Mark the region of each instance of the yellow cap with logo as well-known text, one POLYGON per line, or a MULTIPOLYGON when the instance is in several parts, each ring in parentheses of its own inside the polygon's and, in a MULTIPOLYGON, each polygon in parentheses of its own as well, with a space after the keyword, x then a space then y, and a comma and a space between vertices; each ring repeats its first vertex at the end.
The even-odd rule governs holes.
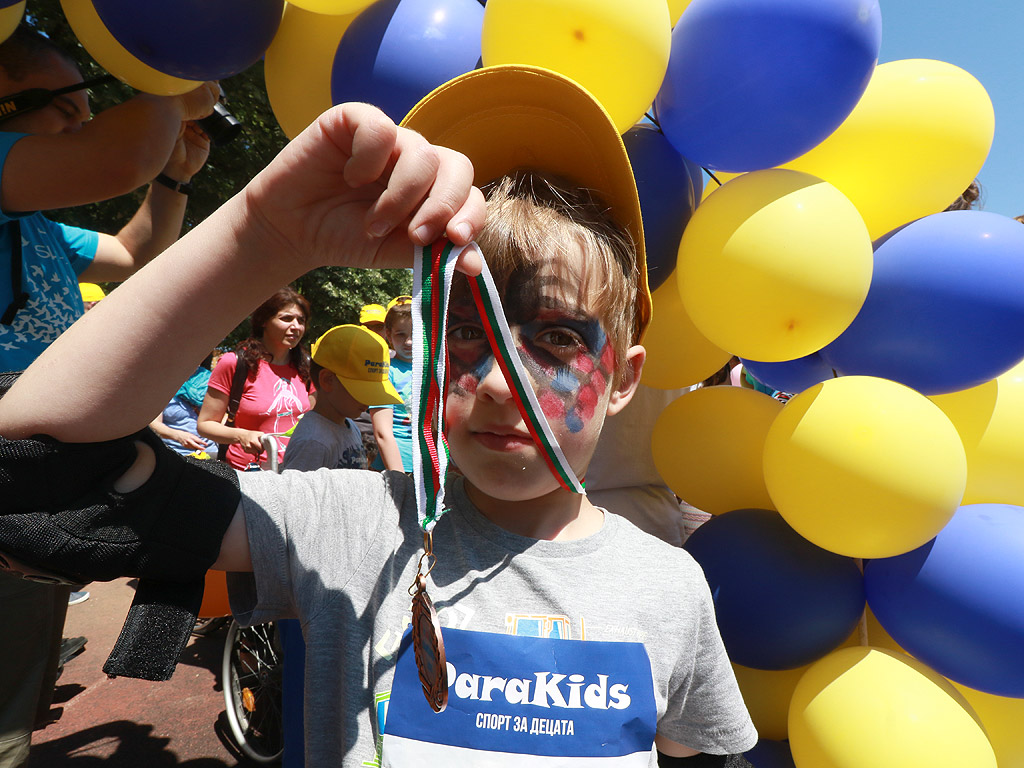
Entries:
POLYGON ((389 380, 390 357, 388 348, 381 337, 362 326, 349 324, 334 327, 323 334, 312 346, 312 359, 319 365, 335 374, 352 396, 358 401, 366 405, 382 405, 399 404, 404 401, 389 380))

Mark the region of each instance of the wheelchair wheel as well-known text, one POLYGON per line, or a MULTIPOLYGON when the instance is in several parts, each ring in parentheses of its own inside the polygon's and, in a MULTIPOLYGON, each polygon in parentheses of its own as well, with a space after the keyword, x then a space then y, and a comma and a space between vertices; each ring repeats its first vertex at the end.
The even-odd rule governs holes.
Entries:
POLYGON ((282 651, 274 623, 243 627, 232 621, 228 631, 224 650, 221 681, 225 699, 226 712, 232 736, 243 753, 257 763, 267 764, 279 761, 283 751, 282 698, 282 651))

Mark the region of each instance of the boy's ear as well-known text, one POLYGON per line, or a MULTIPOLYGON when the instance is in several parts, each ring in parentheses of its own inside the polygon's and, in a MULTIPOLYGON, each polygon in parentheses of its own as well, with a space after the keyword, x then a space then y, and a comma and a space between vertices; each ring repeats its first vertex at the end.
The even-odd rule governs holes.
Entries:
POLYGON ((621 376, 617 377, 612 389, 606 415, 611 416, 617 414, 626 407, 634 395, 639 384, 643 367, 646 357, 646 351, 644 347, 639 345, 634 345, 626 351, 625 368, 621 376))
POLYGON ((334 373, 325 368, 320 371, 317 383, 317 388, 326 391, 331 391, 334 387, 336 381, 336 377, 334 373))

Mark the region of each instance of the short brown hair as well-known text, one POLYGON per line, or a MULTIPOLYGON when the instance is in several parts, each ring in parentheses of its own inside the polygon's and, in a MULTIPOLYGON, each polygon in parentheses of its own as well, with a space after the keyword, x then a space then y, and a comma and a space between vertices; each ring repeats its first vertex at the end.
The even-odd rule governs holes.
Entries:
POLYGON ((621 377, 625 369, 625 352, 638 337, 636 305, 639 288, 636 247, 627 231, 613 222, 607 214, 607 207, 593 192, 533 171, 518 171, 500 178, 483 187, 488 203, 486 224, 477 240, 485 256, 499 291, 503 296, 512 274, 536 269, 557 254, 567 254, 573 243, 586 255, 587 268, 577 276, 583 295, 589 297, 615 352, 617 377, 621 377))

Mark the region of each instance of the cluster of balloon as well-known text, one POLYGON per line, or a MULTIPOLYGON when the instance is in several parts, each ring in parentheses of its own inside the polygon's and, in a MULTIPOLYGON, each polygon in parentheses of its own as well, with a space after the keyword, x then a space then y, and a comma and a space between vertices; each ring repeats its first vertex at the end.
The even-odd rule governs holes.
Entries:
POLYGON ((1020 544, 1024 529, 1024 227, 1007 217, 976 211, 943 212, 977 176, 991 147, 995 117, 985 88, 967 72, 943 61, 909 60, 876 65, 881 21, 876 3, 865 0, 779 3, 756 0, 691 0, 675 26, 666 78, 655 101, 655 117, 668 142, 685 158, 715 172, 716 180, 687 218, 677 251, 674 281, 655 290, 655 323, 647 342, 653 386, 685 386, 709 375, 712 364, 735 355, 758 381, 795 396, 783 407, 763 394, 721 387, 694 390, 667 407, 653 433, 652 451, 659 473, 680 497, 714 515, 686 544, 709 577, 726 646, 764 744, 748 756, 760 768, 792 761, 798 767, 923 764, 1024 766, 1024 738, 1012 724, 1024 709, 1024 671, 1014 649, 1022 648, 1020 544), (854 630, 858 589, 881 622, 854 630), (811 600, 809 583, 832 590, 811 600), (833 583, 840 561, 850 582, 833 583), (796 554, 793 537, 809 550, 796 554), (827 564, 811 551, 837 559, 827 564))
MULTIPOLYGON (((1024 356, 1024 227, 1003 217, 979 212, 942 212, 980 172, 995 133, 991 100, 975 77, 945 61, 905 60, 877 65, 882 21, 877 0, 381 0, 240 0, 134 3, 129 0, 61 0, 69 21, 85 48, 108 70, 142 91, 184 93, 199 80, 229 77, 264 56, 269 100, 286 134, 293 137, 334 102, 371 100, 398 121, 428 91, 477 66, 518 63, 551 68, 580 82, 600 100, 623 135, 641 197, 654 302, 644 383, 664 389, 684 388, 714 375, 736 355, 760 382, 796 395, 785 405, 759 392, 727 387, 695 389, 667 408, 653 435, 652 453, 660 473, 679 496, 715 515, 688 545, 713 582, 722 629, 744 694, 766 741, 750 757, 767 766, 911 765, 1024 766, 1024 739, 1016 729, 1024 698, 1020 597, 1024 573, 1013 553, 1024 536, 1024 367, 1013 368, 1024 356), (881 624, 857 625, 866 599, 881 624), (714 172, 717 181, 702 191, 700 167, 714 172)), ((0 1, 0 24, 21 13, 21 4, 0 1)))

